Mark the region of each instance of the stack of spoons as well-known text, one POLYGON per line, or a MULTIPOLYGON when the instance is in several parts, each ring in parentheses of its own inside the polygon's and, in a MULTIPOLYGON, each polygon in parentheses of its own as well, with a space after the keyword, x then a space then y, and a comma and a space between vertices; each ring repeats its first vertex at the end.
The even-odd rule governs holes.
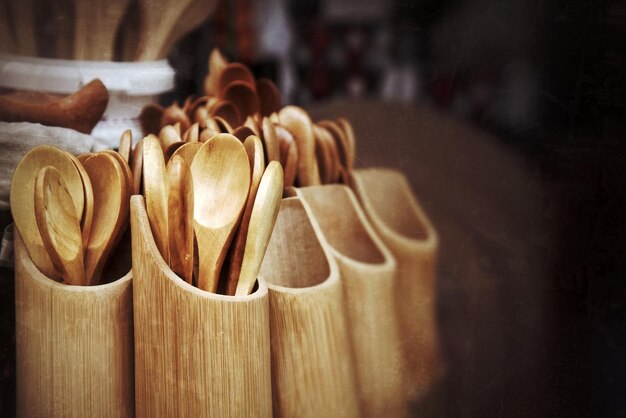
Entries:
POLYGON ((11 211, 17 229, 31 258, 40 271, 53 279, 72 285, 95 285, 100 283, 101 275, 111 253, 127 227, 129 214, 129 199, 132 192, 130 169, 126 161, 116 152, 109 150, 76 157, 58 148, 47 145, 40 145, 27 152, 17 165, 12 180, 10 194, 11 211))

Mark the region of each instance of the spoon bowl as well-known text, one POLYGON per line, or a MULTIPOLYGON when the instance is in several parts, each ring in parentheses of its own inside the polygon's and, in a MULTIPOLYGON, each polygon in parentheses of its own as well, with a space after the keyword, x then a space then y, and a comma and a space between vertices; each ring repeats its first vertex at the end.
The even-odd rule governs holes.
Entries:
POLYGON ((191 165, 194 193, 194 229, 198 245, 199 264, 198 273, 198 288, 216 292, 221 267, 227 250, 248 195, 250 184, 250 168, 248 158, 243 145, 237 138, 228 134, 219 134, 202 145, 195 156, 191 165))

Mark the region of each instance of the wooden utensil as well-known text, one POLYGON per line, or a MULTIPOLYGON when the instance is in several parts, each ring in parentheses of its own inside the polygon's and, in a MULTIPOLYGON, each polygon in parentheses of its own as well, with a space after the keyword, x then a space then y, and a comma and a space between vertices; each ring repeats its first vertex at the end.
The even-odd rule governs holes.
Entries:
POLYGON ((278 112, 282 106, 282 102, 281 95, 279 90, 272 80, 265 78, 259 78, 256 82, 256 90, 259 102, 259 111, 262 116, 266 117, 274 112, 278 112))
POLYGON ((46 166, 39 171, 35 183, 34 206, 36 221, 44 246, 47 250, 52 262, 58 270, 64 272, 64 282, 73 285, 86 285, 83 258, 83 249, 79 217, 66 184, 58 170, 51 166, 46 166))
POLYGON ((105 264, 124 225, 128 221, 129 201, 129 193, 126 189, 126 180, 122 169, 114 157, 106 153, 97 153, 85 161, 83 165, 90 178, 94 194, 94 210, 92 228, 88 244, 85 250, 85 270, 87 282, 92 285, 98 283, 105 264))
POLYGON ((219 128, 222 133, 227 133, 231 134, 234 130, 232 126, 225 120, 221 117, 219 116, 215 116, 214 119, 218 125, 219 128))
POLYGON ((264 151, 260 139, 255 136, 248 136, 244 143, 244 148, 248 157, 251 175, 250 188, 242 218, 237 229, 231 251, 228 269, 227 286, 227 293, 231 295, 235 294, 245 248, 249 222, 258 188, 265 168, 264 151))
POLYGON ((203 143, 199 142, 190 142, 188 143, 183 143, 183 145, 176 149, 170 158, 170 160, 176 156, 180 156, 190 165, 199 149, 202 147, 203 143))
POLYGON ((163 115, 165 109, 161 105, 154 103, 149 103, 143 107, 139 116, 139 120, 141 125, 143 134, 146 135, 151 134, 158 135, 161 128, 161 119, 163 115))
POLYGON ((242 81, 248 83, 254 90, 255 82, 254 75, 246 65, 234 62, 226 64, 221 70, 218 76, 215 93, 219 99, 223 99, 225 89, 226 91, 227 86, 236 81, 242 81))
POLYGON ((276 161, 272 161, 267 167, 261 179, 251 213, 248 226, 244 252, 235 294, 239 296, 250 294, 258 275, 273 229, 279 209, 284 185, 282 166, 276 161))
POLYGON ((117 162, 122 170, 124 177, 126 185, 126 189, 130 195, 134 194, 133 179, 132 173, 128 164, 118 152, 108 149, 100 152, 106 153, 112 156, 117 162))
POLYGON ((188 130, 184 133, 183 137, 183 141, 190 142, 197 142, 199 139, 199 125, 196 121, 196 123, 192 124, 188 130))
POLYGON ((261 126, 262 126, 263 139, 266 155, 268 161, 280 161, 280 153, 274 125, 272 123, 267 117, 263 117, 261 126))
POLYGON ((113 0, 101 1, 75 0, 74 5, 75 10, 74 17, 74 59, 81 60, 106 61, 112 61, 114 57, 115 42, 119 27, 131 0, 113 0))
POLYGON ((132 149, 132 130, 128 129, 124 131, 120 138, 120 142, 118 152, 127 163, 130 163, 130 157, 132 149))
POLYGON ((210 114, 214 117, 218 116, 222 118, 230 124, 231 126, 236 127, 240 126, 244 119, 241 114, 237 106, 231 102, 227 100, 222 100, 215 105, 211 110, 210 114))
POLYGON ((259 102, 253 85, 245 81, 233 81, 224 88, 223 93, 223 100, 231 101, 237 108, 242 118, 254 115, 259 112, 259 102))
POLYGON ((163 152, 165 152, 169 146, 175 143, 183 141, 179 133, 173 125, 167 125, 162 127, 160 131, 158 136, 163 152))
POLYGON ((245 126, 241 126, 234 130, 235 131, 231 134, 236 137, 241 141, 243 142, 250 136, 255 136, 255 134, 249 127, 245 126))
POLYGON ((142 188, 143 166, 143 143, 144 139, 140 139, 136 145, 133 151, 133 157, 131 166, 131 170, 133 175, 133 193, 138 194, 142 194, 142 188))
POLYGON ((209 55, 208 64, 208 72, 203 84, 204 94, 208 96, 216 96, 218 89, 218 81, 221 73, 228 63, 228 60, 223 55, 218 48, 214 48, 209 55))
POLYGON ((35 219, 33 200, 36 176, 40 169, 46 166, 53 166, 59 170, 65 181, 76 208, 76 213, 83 213, 84 207, 84 194, 83 183, 80 174, 71 158, 63 151, 55 147, 47 145, 40 145, 27 152, 17 165, 12 178, 10 190, 10 204, 12 216, 18 231, 22 238, 30 256, 37 267, 46 275, 54 279, 61 279, 60 272, 54 267, 43 244, 35 219))
POLYGON ((222 264, 236 224, 246 201, 250 184, 250 171, 249 162, 244 147, 238 139, 228 134, 220 134, 203 144, 191 164, 194 192, 194 229, 198 245, 199 262, 198 287, 213 292, 217 289, 218 280, 222 264))
POLYGON ((169 186, 168 191, 168 231, 170 255, 170 266, 172 270, 187 282, 191 284, 194 264, 193 256, 194 250, 193 216, 194 205, 193 183, 188 162, 181 155, 177 155, 168 162, 167 170, 169 186))
POLYGON ((76 157, 69 153, 66 154, 71 158, 75 165, 75 166, 79 173, 83 183, 84 195, 84 205, 83 212, 80 218, 80 224, 82 235, 83 247, 87 246, 91 230, 91 226, 93 218, 93 206, 94 202, 92 185, 88 175, 83 166, 81 161, 76 157))
POLYGON ((290 132, 281 126, 275 126, 275 130, 279 147, 280 157, 280 161, 284 169, 284 180, 285 188, 294 185, 297 173, 298 161, 299 158, 297 146, 290 132))
POLYGON ((0 120, 10 122, 27 122, 40 123, 44 125, 65 127, 89 134, 103 115, 108 103, 109 97, 108 91, 100 80, 95 79, 73 94, 57 99, 41 96, 39 100, 33 101, 25 101, 9 94, 0 95, 0 120))
POLYGON ((320 185, 320 180, 319 173, 315 157, 315 141, 310 116, 302 109, 295 106, 286 106, 280 110, 279 115, 280 123, 293 134, 298 151, 298 168, 297 172, 298 184, 303 187, 313 185, 320 185))
POLYGON ((139 0, 141 19, 141 28, 138 41, 138 61, 146 61, 159 59, 165 57, 164 47, 167 45, 170 32, 183 13, 189 6, 193 0, 163 0, 157 5, 151 0, 139 0))
POLYGON ((143 149, 143 177, 144 193, 148 215, 157 246, 164 260, 169 264, 168 214, 168 201, 167 194, 168 186, 164 155, 158 140, 154 136, 150 135, 144 138, 143 149))
POLYGON ((160 123, 160 128, 161 128, 167 125, 176 125, 176 123, 180 123, 179 133, 179 136, 181 131, 185 131, 191 126, 191 122, 184 108, 186 106, 180 107, 176 101, 173 104, 165 108, 161 116, 160 123))

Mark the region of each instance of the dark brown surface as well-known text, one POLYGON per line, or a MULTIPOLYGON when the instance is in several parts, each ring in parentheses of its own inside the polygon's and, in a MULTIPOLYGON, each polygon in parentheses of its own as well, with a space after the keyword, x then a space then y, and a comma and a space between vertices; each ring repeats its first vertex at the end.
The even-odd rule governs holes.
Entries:
POLYGON ((357 167, 386 166, 398 168, 406 174, 418 198, 440 234, 441 244, 438 290, 438 319, 447 372, 436 393, 415 409, 445 416, 535 416, 545 414, 552 363, 551 339, 554 329, 550 282, 552 247, 554 229, 549 222, 553 209, 547 205, 543 188, 534 171, 500 145, 497 138, 428 109, 373 102, 345 102, 324 105, 310 110, 313 119, 344 116, 353 123, 357 140, 357 167))

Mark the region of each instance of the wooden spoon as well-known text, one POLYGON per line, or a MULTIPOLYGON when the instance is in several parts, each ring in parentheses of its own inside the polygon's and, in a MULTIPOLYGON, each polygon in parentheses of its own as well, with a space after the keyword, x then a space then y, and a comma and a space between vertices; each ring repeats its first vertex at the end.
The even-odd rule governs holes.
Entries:
POLYGON ((262 127, 263 139, 266 155, 268 161, 280 161, 280 153, 275 128, 271 121, 267 117, 263 117, 262 122, 262 127))
POLYGON ((253 88, 254 91, 255 81, 254 76, 250 69, 245 65, 241 63, 227 63, 222 69, 217 80, 217 89, 215 93, 219 99, 224 99, 224 91, 226 90, 227 86, 236 81, 241 81, 245 82, 253 88))
POLYGON ((163 152, 165 152, 169 146, 175 143, 183 141, 180 135, 174 126, 170 125, 167 125, 162 127, 160 131, 158 136, 163 152))
POLYGON ((268 116, 274 112, 278 112, 282 106, 282 102, 281 95, 279 90, 272 80, 265 78, 259 78, 256 82, 256 89, 259 102, 259 106, 260 114, 265 117, 268 116))
POLYGON ((83 242, 83 246, 86 247, 88 243, 93 217, 93 206, 94 204, 93 189, 88 175, 79 159, 68 152, 67 154, 74 163, 81 177, 83 183, 84 197, 84 205, 83 212, 80 218, 81 222, 80 226, 81 226, 83 242))
POLYGON ((191 164, 196 154, 203 144, 200 142, 191 142, 187 143, 183 143, 183 145, 176 149, 170 158, 170 160, 176 156, 182 157, 187 163, 189 165, 191 164))
POLYGON ((245 126, 241 126, 234 130, 235 131, 231 134, 236 137, 241 141, 243 142, 250 136, 256 136, 256 134, 249 127, 245 126))
POLYGON ((143 107, 139 117, 140 122, 142 129, 144 135, 152 134, 157 135, 161 128, 161 119, 165 110, 161 105, 154 103, 149 103, 143 107))
POLYGON ((208 72, 203 84, 204 94, 208 96, 213 96, 217 95, 218 85, 218 80, 221 73, 228 63, 228 61, 218 49, 214 48, 211 52, 208 61, 208 72))
POLYGON ((250 166, 244 147, 238 139, 228 134, 220 134, 203 144, 191 164, 194 192, 194 229, 198 245, 199 264, 198 287, 212 292, 216 291, 221 268, 227 250, 248 194, 250 183, 250 166))
POLYGON ((281 126, 275 126, 279 146, 280 160, 284 170, 284 183, 286 188, 294 185, 297 174, 298 162, 299 156, 297 146, 291 133, 281 126))
POLYGON ((80 219, 67 186, 58 169, 51 166, 46 166, 39 171, 35 183, 34 206, 36 221, 45 247, 55 267, 64 273, 64 282, 73 285, 86 285, 83 257, 83 244, 81 234, 80 219))
POLYGON ((292 133, 295 139, 298 150, 298 168, 297 172, 298 184, 303 187, 320 184, 320 178, 315 156, 315 140, 311 120, 308 114, 301 108, 294 106, 286 106, 280 110, 279 115, 280 123, 292 133))
POLYGON ((160 127, 163 127, 167 125, 175 125, 176 123, 180 123, 179 134, 180 136, 180 131, 185 131, 191 126, 191 122, 184 108, 184 105, 182 109, 175 101, 173 104, 165 108, 161 116, 160 123, 160 127))
POLYGON ((192 2, 194 0, 164 0, 156 4, 151 0, 139 0, 141 19, 141 29, 139 34, 138 45, 139 47, 137 59, 139 61, 154 60, 162 58, 168 53, 163 48, 167 46, 171 31, 177 22, 192 2))
POLYGON ((221 117, 215 115, 214 119, 218 125, 219 128, 222 133, 227 133, 231 134, 234 130, 232 126, 225 120, 221 117))
POLYGON ((194 263, 193 257, 194 249, 193 216, 194 205, 193 184, 189 165, 181 155, 175 155, 168 164, 167 169, 169 185, 168 194, 168 231, 170 255, 170 268, 191 285, 192 279, 194 263))
POLYGON ((246 244, 246 238, 248 234, 248 226, 259 184, 265 168, 265 164, 263 147, 259 138, 255 136, 248 136, 244 143, 244 147, 248 157, 250 166, 251 174, 250 188, 242 218, 239 224, 231 251, 227 282, 227 293, 231 295, 235 294, 246 244))
POLYGON ((144 139, 140 139, 136 145, 133 151, 133 157, 131 166, 131 170, 133 175, 133 193, 138 194, 142 194, 143 155, 143 143, 144 139))
POLYGON ((94 193, 94 210, 92 228, 88 244, 85 250, 85 271, 88 283, 92 285, 99 282, 102 271, 120 233, 127 222, 129 213, 129 198, 123 171, 116 159, 112 155, 105 153, 97 153, 84 162, 84 167, 90 178, 94 193))
POLYGON ((53 279, 61 279, 61 274, 54 266, 45 248, 36 222, 33 201, 36 174, 45 166, 52 166, 59 170, 65 181, 76 208, 76 213, 83 213, 84 207, 84 196, 83 181, 75 164, 65 151, 49 145, 40 145, 27 152, 19 162, 15 169, 10 186, 10 206, 13 219, 19 233, 23 240, 29 254, 34 263, 42 273, 53 279))
POLYGON ((131 162, 130 161, 130 156, 132 148, 132 130, 128 129, 124 131, 120 138, 120 142, 118 152, 127 163, 131 162))
POLYGON ((259 102, 253 85, 245 81, 233 81, 224 88, 223 95, 223 100, 229 101, 237 107, 242 118, 254 115, 259 112, 259 102))
POLYGON ((196 123, 192 124, 188 130, 183 134, 183 141, 188 142, 197 142, 199 139, 199 125, 196 121, 196 123))
POLYGON ((215 105, 212 109, 210 114, 214 117, 220 117, 227 121, 231 126, 236 127, 240 126, 244 119, 243 119, 239 110, 237 106, 231 102, 227 100, 222 100, 215 105))
POLYGON ((51 100, 50 98, 33 102, 21 100, 10 95, 0 95, 0 120, 8 122, 25 122, 40 123, 44 125, 65 127, 89 134, 103 115, 108 103, 109 97, 108 91, 102 82, 97 79, 92 81, 73 94, 57 99, 51 100))
POLYGON ((249 222, 242 263, 235 294, 241 296, 250 294, 253 288, 269 242, 279 210, 284 185, 282 166, 276 161, 272 161, 267 167, 260 181, 249 222))
POLYGON ((168 189, 166 167, 163 152, 160 143, 155 137, 150 135, 144 138, 143 149, 143 177, 144 193, 146 204, 146 208, 151 227, 157 247, 166 263, 169 263, 168 213, 168 201, 167 194, 168 189))

